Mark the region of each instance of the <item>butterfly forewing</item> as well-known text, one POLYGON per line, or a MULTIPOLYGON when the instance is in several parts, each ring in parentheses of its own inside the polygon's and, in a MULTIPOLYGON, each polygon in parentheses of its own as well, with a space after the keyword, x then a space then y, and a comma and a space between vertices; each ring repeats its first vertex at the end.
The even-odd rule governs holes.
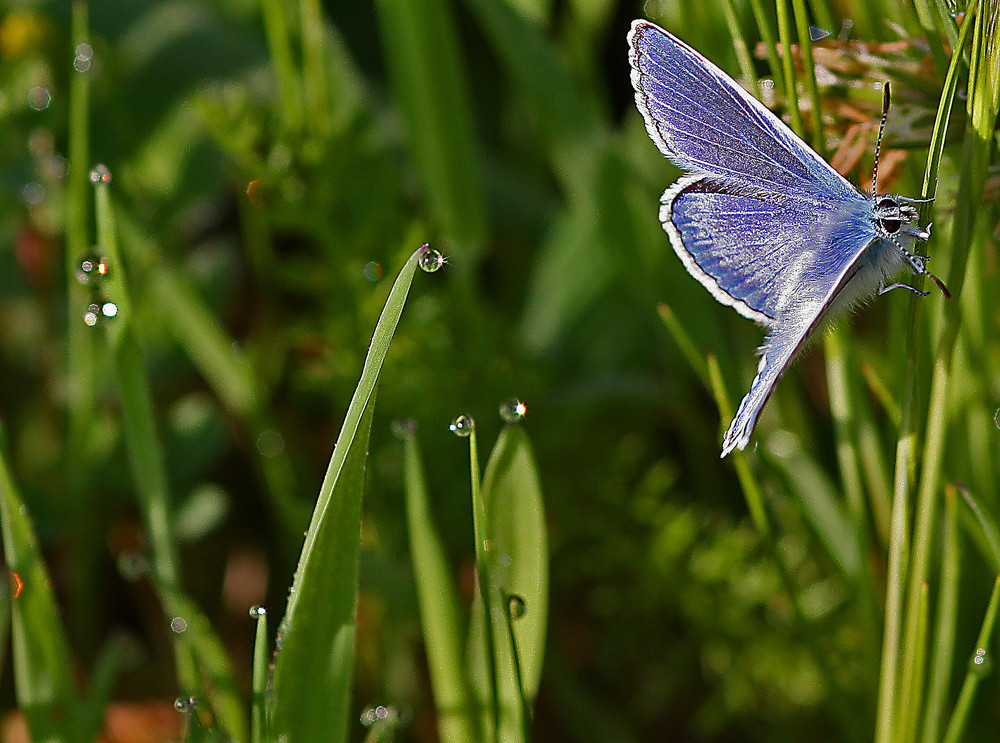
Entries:
POLYGON ((765 189, 791 197, 814 200, 830 188, 839 192, 854 191, 853 187, 799 139, 771 112, 698 52, 664 30, 646 21, 635 21, 629 34, 630 60, 637 104, 651 137, 665 155, 685 170, 706 173, 756 189, 765 189))

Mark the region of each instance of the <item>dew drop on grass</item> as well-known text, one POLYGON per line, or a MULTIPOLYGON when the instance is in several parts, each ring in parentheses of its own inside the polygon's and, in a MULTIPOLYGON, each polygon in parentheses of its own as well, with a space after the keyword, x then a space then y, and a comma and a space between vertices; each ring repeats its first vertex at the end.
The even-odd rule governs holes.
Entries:
POLYGON ((418 265, 424 272, 431 273, 438 271, 447 261, 440 252, 430 247, 428 243, 420 247, 420 254, 418 257, 418 265))
POLYGON ((90 181, 95 184, 103 183, 104 184, 110 183, 112 176, 110 171, 105 164, 97 164, 89 175, 90 181))
POLYGON ((78 282, 84 285, 90 285, 99 283, 101 279, 108 275, 110 268, 107 259, 99 257, 95 255, 89 255, 84 257, 79 261, 76 276, 78 282))
POLYGON ((995 414, 994 419, 994 421, 998 428, 1000 428, 1000 409, 998 409, 995 414))
POLYGON ((256 619, 264 617, 267 615, 267 611, 265 607, 259 605, 255 605, 250 607, 249 612, 248 611, 250 617, 256 619))
POLYGON ((977 648, 974 653, 971 660, 971 671, 976 674, 984 676, 990 673, 992 664, 989 656, 985 648, 977 648))
POLYGON ((100 317, 100 304, 96 303, 91 303, 88 307, 84 315, 84 323, 89 326, 92 327, 96 325, 100 317))
POLYGON ((475 423, 472 417, 462 414, 453 419, 448 428, 456 435, 463 438, 471 435, 475 427, 475 423))
POLYGON ((518 619, 524 616, 527 611, 526 603, 521 596, 515 594, 508 597, 508 609, 512 618, 518 619))
POLYGON ((41 111, 47 109, 51 103, 52 97, 50 91, 44 87, 38 86, 29 90, 28 95, 28 103, 32 109, 41 111))
POLYGON ((197 706, 197 699, 193 697, 179 697, 175 699, 174 706, 177 711, 182 713, 193 712, 197 706))
POLYGON ((526 414, 526 405, 521 401, 517 399, 510 399, 501 404, 499 411, 500 416, 505 423, 512 424, 522 421, 526 414))
POLYGON ((382 705, 367 707, 360 716, 360 722, 366 727, 370 727, 377 722, 388 718, 394 711, 390 708, 382 705))
POLYGON ((170 623, 170 627, 173 632, 180 634, 186 631, 187 627, 187 623, 185 619, 179 616, 173 618, 170 623))
POLYGON ((91 66, 93 55, 93 49, 88 43, 84 42, 77 45, 73 63, 74 68, 79 72, 85 72, 89 70, 91 66))

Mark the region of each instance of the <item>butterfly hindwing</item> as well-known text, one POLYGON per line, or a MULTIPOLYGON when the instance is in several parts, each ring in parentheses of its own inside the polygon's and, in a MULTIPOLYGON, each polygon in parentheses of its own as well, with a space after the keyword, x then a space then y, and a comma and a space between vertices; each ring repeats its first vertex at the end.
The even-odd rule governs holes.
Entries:
POLYGON ((660 216, 675 250, 688 270, 720 301, 733 307, 745 316, 772 327, 798 314, 806 295, 815 302, 825 299, 867 244, 878 236, 865 216, 866 203, 861 199, 844 202, 839 206, 808 204, 764 192, 746 193, 734 189, 731 184, 694 176, 682 179, 665 193, 660 216))

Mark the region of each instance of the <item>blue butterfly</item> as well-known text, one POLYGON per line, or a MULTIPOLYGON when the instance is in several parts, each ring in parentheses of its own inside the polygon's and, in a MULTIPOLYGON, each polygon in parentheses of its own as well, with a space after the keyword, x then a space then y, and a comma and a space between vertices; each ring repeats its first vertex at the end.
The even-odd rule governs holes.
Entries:
POLYGON ((687 173, 663 193, 659 217, 682 264, 717 300, 771 329, 760 350, 759 370, 725 436, 721 456, 746 447, 761 411, 783 373, 811 335, 831 318, 861 300, 896 287, 915 288, 887 281, 905 267, 932 278, 947 296, 946 287, 924 267, 925 257, 909 252, 916 240, 927 241, 931 231, 917 227, 917 201, 894 195, 867 195, 851 185, 770 111, 710 61, 670 33, 645 20, 635 20, 628 36, 631 79, 648 134, 664 155, 687 173))

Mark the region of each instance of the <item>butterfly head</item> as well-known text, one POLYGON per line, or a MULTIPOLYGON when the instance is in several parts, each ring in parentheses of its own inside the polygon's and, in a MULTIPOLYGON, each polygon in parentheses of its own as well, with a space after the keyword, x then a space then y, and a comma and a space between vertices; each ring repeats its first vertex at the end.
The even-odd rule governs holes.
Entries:
POLYGON ((875 196, 875 202, 872 217, 879 230, 889 239, 897 235, 903 235, 913 238, 926 241, 930 236, 930 230, 921 228, 917 225, 919 217, 918 210, 913 204, 901 197, 890 195, 875 196))

